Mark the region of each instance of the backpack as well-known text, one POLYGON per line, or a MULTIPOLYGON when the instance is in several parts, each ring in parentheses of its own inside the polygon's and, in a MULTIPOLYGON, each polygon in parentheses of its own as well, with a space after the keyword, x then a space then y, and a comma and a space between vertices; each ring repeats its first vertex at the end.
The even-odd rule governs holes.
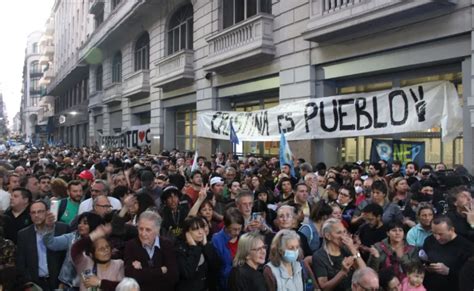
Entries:
POLYGON ((66 209, 67 205, 67 198, 62 198, 64 199, 61 199, 59 204, 58 211, 57 220, 59 221, 64 213, 66 209))

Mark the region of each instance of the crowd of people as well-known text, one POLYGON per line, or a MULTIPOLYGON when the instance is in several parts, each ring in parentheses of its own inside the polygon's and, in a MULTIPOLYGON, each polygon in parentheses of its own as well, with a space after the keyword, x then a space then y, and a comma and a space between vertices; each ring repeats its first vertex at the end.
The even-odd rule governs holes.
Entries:
POLYGON ((241 157, 220 152, 210 157, 194 157, 192 152, 164 151, 158 155, 152 155, 146 150, 55 147, 14 153, 0 152, 0 290, 184 290, 188 291, 223 290, 384 290, 388 291, 427 290, 474 290, 474 204, 469 186, 469 174, 461 166, 454 177, 448 176, 445 164, 419 166, 412 162, 394 161, 390 166, 383 160, 367 164, 363 162, 327 167, 323 162, 314 165, 296 158, 293 165, 280 163, 277 157, 267 158, 253 156, 241 157))

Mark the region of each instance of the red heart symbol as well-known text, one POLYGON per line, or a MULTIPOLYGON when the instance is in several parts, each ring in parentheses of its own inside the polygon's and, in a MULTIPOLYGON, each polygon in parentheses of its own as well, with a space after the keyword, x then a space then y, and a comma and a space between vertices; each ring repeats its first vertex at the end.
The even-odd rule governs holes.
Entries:
POLYGON ((142 143, 145 137, 145 132, 144 131, 140 131, 138 134, 140 140, 142 143))

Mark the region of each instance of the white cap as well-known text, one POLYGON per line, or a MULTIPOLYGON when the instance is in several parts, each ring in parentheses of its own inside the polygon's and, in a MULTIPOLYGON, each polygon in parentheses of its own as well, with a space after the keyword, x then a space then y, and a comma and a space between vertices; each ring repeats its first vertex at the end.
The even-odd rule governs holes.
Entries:
POLYGON ((218 176, 216 176, 212 178, 211 177, 210 184, 212 187, 214 184, 218 184, 219 183, 224 184, 224 180, 220 177, 218 176))

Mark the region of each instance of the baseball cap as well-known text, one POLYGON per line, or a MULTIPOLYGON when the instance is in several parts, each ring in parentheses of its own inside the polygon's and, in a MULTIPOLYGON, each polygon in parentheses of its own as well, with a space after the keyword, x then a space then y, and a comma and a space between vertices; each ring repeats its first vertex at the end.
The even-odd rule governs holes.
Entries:
POLYGON ((94 177, 92 173, 88 170, 83 170, 79 175, 78 177, 82 179, 91 180, 89 181, 94 181, 94 177))
POLYGON ((219 183, 224 184, 224 179, 223 181, 222 177, 216 176, 212 178, 211 177, 210 184, 212 186, 219 183))

